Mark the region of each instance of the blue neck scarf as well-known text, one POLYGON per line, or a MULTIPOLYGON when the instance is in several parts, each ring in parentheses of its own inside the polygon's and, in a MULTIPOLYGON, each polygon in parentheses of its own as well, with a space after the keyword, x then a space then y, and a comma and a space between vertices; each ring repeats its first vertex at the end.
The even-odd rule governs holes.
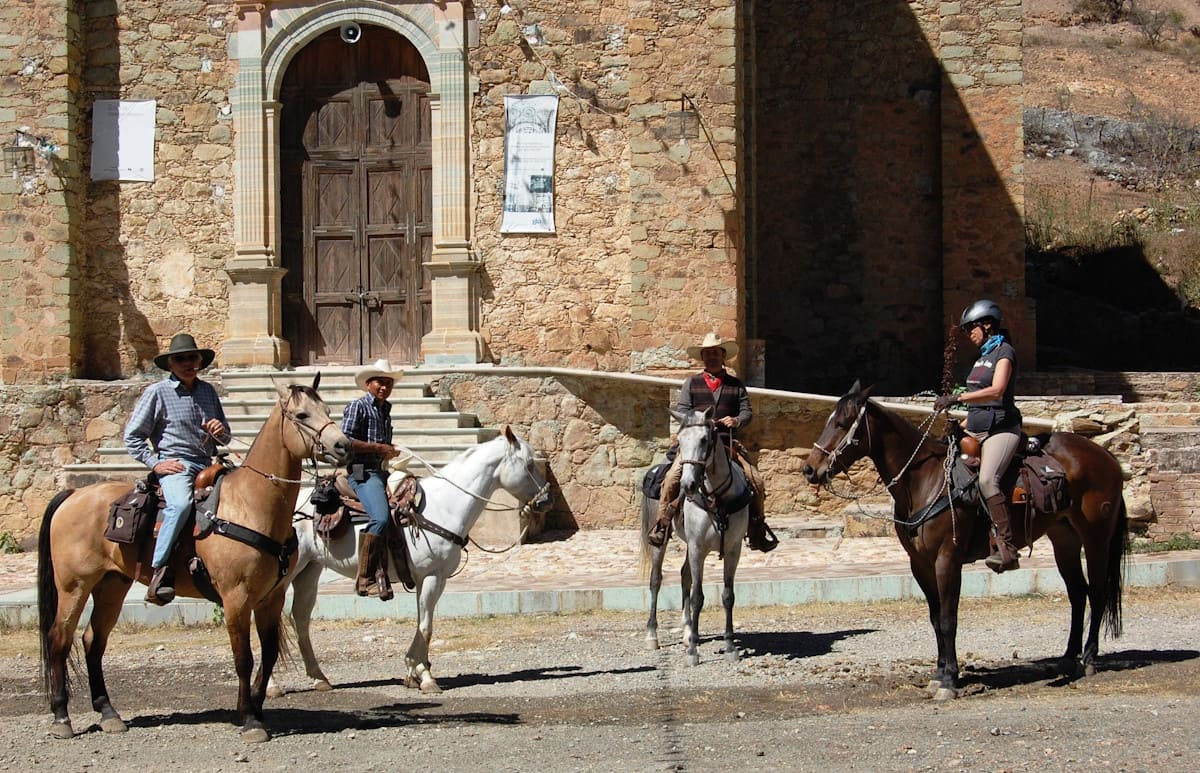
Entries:
POLYGON ((983 345, 981 348, 981 355, 985 356, 997 348, 1004 340, 1003 334, 993 334, 983 345))

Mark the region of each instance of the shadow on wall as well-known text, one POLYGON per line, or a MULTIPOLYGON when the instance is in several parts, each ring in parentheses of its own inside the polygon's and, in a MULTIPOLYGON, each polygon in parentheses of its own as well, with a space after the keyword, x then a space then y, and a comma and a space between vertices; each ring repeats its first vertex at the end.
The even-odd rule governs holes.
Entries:
MULTIPOLYGON (((979 134, 960 96, 950 84, 922 26, 937 26, 938 20, 914 16, 922 6, 896 0, 861 3, 756 3, 746 58, 754 88, 747 106, 751 140, 746 165, 753 218, 748 240, 748 337, 765 340, 766 387, 839 395, 859 375, 888 394, 903 394, 938 386, 947 315, 958 312, 971 298, 991 294, 1007 306, 1023 309, 1022 222, 979 134)), ((979 113, 994 112, 992 134, 1010 130, 1002 114, 1008 93, 1003 90, 979 113)))
POLYGON ((1123 247, 1085 255, 1071 252, 1032 253, 1027 257, 1028 292, 1038 303, 1038 361, 1040 370, 1076 368, 1117 371, 1200 371, 1200 313, 1184 305, 1175 290, 1166 284, 1140 247, 1123 247))

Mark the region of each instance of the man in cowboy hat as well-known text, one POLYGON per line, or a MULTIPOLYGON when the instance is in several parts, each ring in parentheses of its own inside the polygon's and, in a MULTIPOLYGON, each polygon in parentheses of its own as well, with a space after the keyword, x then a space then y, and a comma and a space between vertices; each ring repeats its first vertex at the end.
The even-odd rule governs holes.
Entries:
MULTIPOLYGON (((735 430, 750 424, 752 413, 748 393, 743 383, 725 369, 726 358, 736 356, 738 349, 735 341, 722 339, 713 333, 708 333, 699 345, 688 347, 688 355, 703 362, 704 370, 687 378, 681 389, 676 406, 677 410, 685 411, 713 409, 712 417, 723 440, 731 440, 735 430)), ((735 457, 755 490, 755 495, 749 507, 747 542, 751 548, 765 552, 773 550, 779 542, 766 524, 763 503, 765 491, 762 476, 746 456, 743 448, 734 441, 735 457)), ((648 542, 657 547, 665 543, 669 536, 672 522, 680 507, 679 494, 682 471, 681 459, 674 458, 662 485, 657 518, 647 537, 648 542)))
POLYGON ((355 592, 360 596, 367 596, 372 585, 377 585, 379 600, 387 601, 394 597, 387 574, 386 529, 391 516, 387 490, 387 471, 383 462, 399 453, 392 444, 393 432, 389 400, 395 381, 403 374, 400 369, 392 367, 387 359, 379 359, 373 364, 360 369, 355 377, 356 384, 367 393, 350 403, 343 414, 342 430, 351 441, 354 456, 349 465, 349 482, 368 515, 369 523, 362 533, 359 549, 359 570, 355 592))
POLYGON ((169 377, 150 386, 143 392, 125 428, 124 441, 129 454, 149 467, 157 476, 166 502, 152 560, 152 575, 145 601, 158 605, 168 604, 175 596, 174 579, 169 566, 170 554, 182 526, 182 516, 191 505, 195 476, 211 463, 219 442, 230 441, 230 429, 215 388, 198 378, 198 372, 212 364, 215 354, 212 349, 199 348, 191 334, 179 333, 171 339, 168 350, 155 357, 155 366, 170 373, 169 377))

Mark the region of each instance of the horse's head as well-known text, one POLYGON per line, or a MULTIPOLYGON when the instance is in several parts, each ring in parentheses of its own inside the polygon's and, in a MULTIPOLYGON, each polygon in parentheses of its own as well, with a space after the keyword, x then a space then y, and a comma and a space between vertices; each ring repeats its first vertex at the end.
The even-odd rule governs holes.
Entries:
POLYGON ((826 482, 838 473, 846 470, 869 451, 866 443, 862 442, 871 387, 861 388, 857 379, 850 390, 840 398, 828 419, 821 434, 809 454, 802 469, 803 473, 809 482, 815 484, 826 482))
POLYGON ((318 372, 311 386, 295 384, 278 385, 279 407, 286 426, 291 427, 293 431, 284 433, 285 442, 292 453, 299 458, 319 456, 331 464, 344 465, 351 460, 351 442, 331 418, 327 406, 316 390, 321 377, 318 372))
POLYGON ((678 452, 682 464, 681 489, 685 495, 691 495, 699 488, 718 443, 716 428, 711 418, 712 410, 698 411, 685 412, 672 409, 671 414, 681 423, 677 434, 678 452))
POLYGON ((526 441, 515 434, 509 426, 504 426, 503 436, 507 443, 504 458, 498 470, 499 481, 502 486, 528 509, 539 513, 548 509, 552 501, 549 484, 540 473, 532 448, 526 441))

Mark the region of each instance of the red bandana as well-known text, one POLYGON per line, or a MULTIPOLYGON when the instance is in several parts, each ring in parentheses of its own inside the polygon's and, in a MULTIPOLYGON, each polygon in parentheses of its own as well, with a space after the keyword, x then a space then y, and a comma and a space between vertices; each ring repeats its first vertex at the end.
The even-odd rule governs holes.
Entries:
POLYGON ((711 391, 715 392, 722 386, 722 380, 721 376, 711 374, 707 371, 703 371, 703 376, 706 384, 711 391))

